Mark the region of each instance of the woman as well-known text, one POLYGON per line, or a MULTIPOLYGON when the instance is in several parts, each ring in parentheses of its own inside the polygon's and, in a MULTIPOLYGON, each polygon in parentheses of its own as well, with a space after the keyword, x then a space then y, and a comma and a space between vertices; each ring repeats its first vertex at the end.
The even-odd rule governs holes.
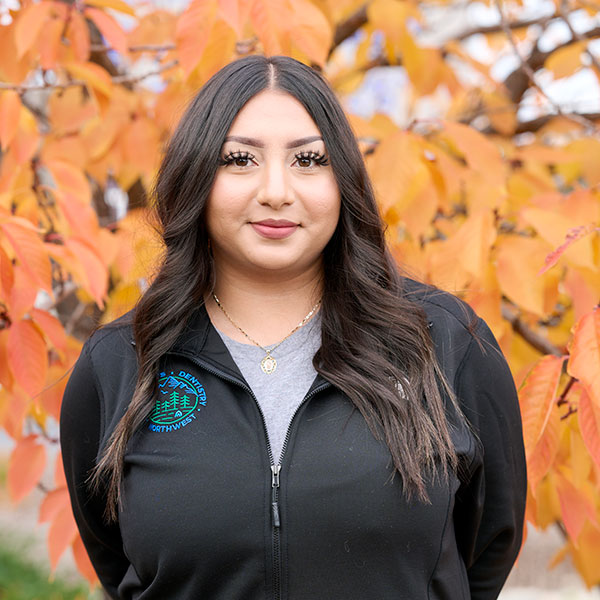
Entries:
POLYGON ((518 406, 511 375, 488 327, 456 298, 401 277, 385 246, 383 228, 356 141, 333 92, 316 72, 290 58, 250 56, 223 67, 197 94, 172 137, 158 175, 155 193, 165 246, 164 263, 132 314, 96 332, 86 344, 66 389, 61 418, 63 458, 77 525, 102 583, 113 598, 234 599, 496 599, 520 546, 525 494, 525 471, 518 406))

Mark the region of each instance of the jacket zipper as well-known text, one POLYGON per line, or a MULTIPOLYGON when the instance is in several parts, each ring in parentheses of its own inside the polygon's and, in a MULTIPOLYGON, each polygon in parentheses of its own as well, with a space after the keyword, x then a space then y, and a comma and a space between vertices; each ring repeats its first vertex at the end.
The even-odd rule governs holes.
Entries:
POLYGON ((260 414, 270 462, 271 480, 271 502, 273 557, 273 578, 274 600, 281 600, 282 591, 281 586, 282 565, 281 560, 280 535, 281 520, 279 510, 279 495, 281 464, 286 451, 294 419, 302 406, 313 396, 332 384, 325 382, 307 394, 296 408, 293 413, 288 426, 282 447, 279 464, 275 463, 270 443, 264 414, 253 391, 242 382, 206 364, 195 357, 185 353, 172 352, 169 354, 182 356, 191 361, 206 371, 224 380, 234 384, 248 392, 253 399, 260 414))

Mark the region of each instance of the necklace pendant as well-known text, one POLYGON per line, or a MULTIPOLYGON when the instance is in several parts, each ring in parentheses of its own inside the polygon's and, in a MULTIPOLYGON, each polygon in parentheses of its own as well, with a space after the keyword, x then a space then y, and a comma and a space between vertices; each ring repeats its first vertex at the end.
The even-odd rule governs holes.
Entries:
POLYGON ((262 371, 266 374, 270 374, 274 372, 277 366, 277 362, 275 358, 268 353, 261 361, 261 367, 262 371))

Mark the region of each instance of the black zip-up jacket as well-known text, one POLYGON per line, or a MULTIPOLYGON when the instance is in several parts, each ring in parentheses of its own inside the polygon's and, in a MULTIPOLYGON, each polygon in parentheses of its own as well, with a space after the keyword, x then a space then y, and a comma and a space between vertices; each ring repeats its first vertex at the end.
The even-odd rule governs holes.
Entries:
POLYGON ((117 323, 95 332, 85 345, 68 384, 61 413, 61 440, 64 464, 75 517, 85 545, 102 583, 112 598, 198 600, 367 600, 486 600, 496 598, 518 553, 522 534, 526 479, 519 410, 512 377, 488 327, 453 296, 413 284, 412 298, 424 306, 440 364, 469 424, 447 408, 461 471, 446 483, 429 481, 430 504, 406 500, 398 476, 391 478, 391 457, 385 445, 373 437, 361 415, 338 389, 318 376, 294 416, 287 433, 280 466, 273 463, 260 408, 202 306, 164 360, 153 414, 128 445, 118 524, 103 523, 104 498, 90 494, 85 482, 108 438, 129 404, 136 380, 136 360, 130 325, 117 323))

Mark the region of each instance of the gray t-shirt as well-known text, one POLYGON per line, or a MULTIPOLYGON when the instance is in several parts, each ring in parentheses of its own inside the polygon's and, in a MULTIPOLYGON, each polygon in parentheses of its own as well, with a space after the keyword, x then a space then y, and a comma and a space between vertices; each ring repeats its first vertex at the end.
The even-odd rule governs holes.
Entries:
MULTIPOLYGON (((321 326, 320 311, 310 321, 285 340, 272 354, 277 362, 276 370, 268 375, 261 370, 261 362, 266 354, 262 349, 255 345, 238 342, 217 330, 246 381, 256 397, 263 414, 274 460, 278 464, 288 427, 296 409, 310 388, 317 374, 312 364, 312 360, 321 343, 321 326)), ((274 344, 264 348, 274 348, 274 344)))

